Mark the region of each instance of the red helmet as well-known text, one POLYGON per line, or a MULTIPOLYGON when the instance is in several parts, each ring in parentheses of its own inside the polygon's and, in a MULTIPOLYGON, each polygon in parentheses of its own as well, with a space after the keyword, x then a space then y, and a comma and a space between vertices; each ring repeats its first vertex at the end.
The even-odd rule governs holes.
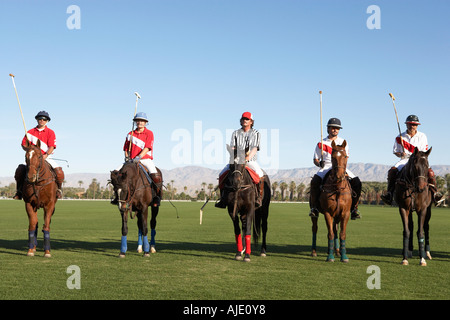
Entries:
POLYGON ((243 118, 247 118, 251 120, 253 120, 253 116, 252 115, 250 112, 244 112, 242 115, 241 119, 243 118))

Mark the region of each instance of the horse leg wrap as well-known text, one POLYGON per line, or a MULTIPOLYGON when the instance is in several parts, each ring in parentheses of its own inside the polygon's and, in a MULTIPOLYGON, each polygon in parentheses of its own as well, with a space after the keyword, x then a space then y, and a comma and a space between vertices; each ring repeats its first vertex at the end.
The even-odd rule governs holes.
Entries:
POLYGON ((237 250, 238 252, 242 252, 243 251, 243 247, 241 234, 237 235, 235 235, 236 242, 237 246, 237 250))
POLYGON ((44 250, 50 250, 50 236, 49 231, 43 231, 44 235, 44 250))
POLYGON ((250 255, 251 253, 251 235, 245 235, 246 250, 245 253, 250 255))
POLYGON ((348 260, 348 257, 346 255, 346 240, 340 240, 340 247, 341 261, 348 260))
POLYGON ((148 237, 147 236, 143 236, 143 249, 144 253, 148 253, 150 250, 150 246, 148 241, 148 237))
POLYGON ((403 240, 403 249, 402 253, 404 258, 407 259, 408 257, 409 238, 410 237, 404 237, 403 240))
POLYGON ((155 244, 155 239, 156 231, 155 229, 151 229, 151 236, 150 245, 154 246, 155 244))
POLYGON ((29 231, 29 240, 28 245, 29 249, 34 249, 34 248, 36 245, 36 241, 35 230, 31 230, 33 231, 29 231))
POLYGON ((334 261, 334 239, 330 240, 328 240, 328 254, 327 261, 334 261))
POLYGON ((127 236, 122 236, 121 239, 121 248, 120 252, 122 253, 126 253, 127 249, 127 236))
POLYGON ((138 245, 143 245, 142 236, 142 231, 140 230, 138 230, 138 245))
POLYGON ((419 238, 419 252, 420 258, 426 258, 425 249, 425 239, 423 238, 419 238))

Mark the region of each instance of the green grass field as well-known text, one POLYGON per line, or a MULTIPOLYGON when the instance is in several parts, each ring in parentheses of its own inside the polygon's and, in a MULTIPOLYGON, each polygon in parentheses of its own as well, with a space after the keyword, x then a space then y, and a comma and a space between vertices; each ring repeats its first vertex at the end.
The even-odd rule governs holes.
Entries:
POLYGON ((0 299, 30 299, 149 300, 248 300, 361 299, 365 300, 450 299, 450 210, 433 208, 431 223, 431 248, 433 258, 426 267, 420 267, 416 249, 409 266, 401 266, 402 225, 396 208, 361 206, 362 220, 349 221, 347 239, 349 263, 326 263, 326 226, 322 216, 319 221, 318 258, 310 257, 311 225, 306 204, 272 204, 269 217, 268 257, 258 257, 259 250, 252 245, 252 262, 234 261, 235 248, 232 222, 225 210, 217 209, 211 203, 206 207, 202 225, 199 225, 199 209, 203 203, 176 203, 180 217, 169 203, 163 202, 158 218, 157 235, 157 253, 146 259, 136 252, 137 230, 136 219, 129 223, 128 250, 127 258, 119 259, 121 220, 118 209, 107 202, 79 201, 59 201, 51 224, 52 258, 43 258, 42 210, 40 214, 38 251, 35 257, 26 257, 28 219, 21 201, 0 200, 0 272, 0 299), (71 274, 66 269, 73 264, 80 268, 81 289, 69 289, 66 282, 71 274), (368 267, 373 265, 379 267, 381 289, 367 288, 368 267))

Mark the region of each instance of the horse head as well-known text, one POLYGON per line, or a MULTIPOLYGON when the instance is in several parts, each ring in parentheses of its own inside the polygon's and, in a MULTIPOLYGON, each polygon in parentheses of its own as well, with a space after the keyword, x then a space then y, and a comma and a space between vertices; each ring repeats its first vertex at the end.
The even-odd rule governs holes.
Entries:
POLYGON ((32 184, 38 182, 39 178, 39 173, 43 165, 43 158, 41 150, 41 145, 40 140, 38 140, 36 146, 32 144, 27 140, 25 147, 26 152, 25 156, 25 160, 27 165, 27 177, 26 175, 27 182, 32 183, 32 184))
POLYGON ((335 171, 337 179, 337 182, 341 182, 345 180, 347 162, 348 158, 347 154, 345 149, 347 144, 345 139, 342 144, 343 145, 336 145, 335 141, 332 141, 332 155, 331 153, 332 161, 332 167, 335 171))
POLYGON ((131 163, 126 163, 121 169, 120 171, 111 171, 111 183, 117 193, 118 197, 118 207, 121 212, 127 211, 131 208, 130 199, 131 201, 132 187, 133 187, 136 174, 136 165, 131 163))
POLYGON ((414 180, 414 184, 418 192, 423 192, 428 182, 428 172, 429 166, 428 157, 431 152, 432 146, 428 151, 424 152, 421 151, 416 147, 414 151, 409 160, 411 163, 411 175, 414 180))
POLYGON ((244 176, 246 163, 245 159, 247 150, 239 149, 235 147, 233 148, 227 145, 227 149, 230 154, 229 168, 231 173, 228 177, 229 183, 233 190, 239 189, 242 184, 244 180, 244 176))

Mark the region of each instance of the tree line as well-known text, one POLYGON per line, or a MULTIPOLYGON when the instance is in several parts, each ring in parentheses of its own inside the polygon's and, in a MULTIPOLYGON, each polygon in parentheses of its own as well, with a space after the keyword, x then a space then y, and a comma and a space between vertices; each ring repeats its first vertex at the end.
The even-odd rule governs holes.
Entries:
MULTIPOLYGON (((207 197, 211 200, 219 200, 220 194, 216 184, 208 183, 203 182, 192 196, 188 191, 188 187, 184 186, 182 190, 178 190, 174 185, 175 180, 171 180, 165 183, 165 189, 163 193, 163 199, 176 200, 204 201, 207 197)), ((113 188, 110 183, 102 187, 95 177, 86 188, 83 180, 78 181, 78 187, 64 187, 65 181, 63 184, 63 197, 71 199, 111 199, 113 196, 113 188)), ((292 181, 288 182, 282 181, 274 181, 271 186, 272 200, 279 201, 309 202, 309 184, 299 183, 292 181)), ((360 203, 377 205, 382 204, 381 195, 387 188, 387 182, 362 182, 362 191, 360 203)), ((444 196, 446 205, 450 202, 450 172, 443 177, 436 175, 437 188, 444 196)), ((7 186, 2 186, 0 181, 0 197, 5 198, 12 198, 16 190, 16 183, 11 183, 7 186)))

